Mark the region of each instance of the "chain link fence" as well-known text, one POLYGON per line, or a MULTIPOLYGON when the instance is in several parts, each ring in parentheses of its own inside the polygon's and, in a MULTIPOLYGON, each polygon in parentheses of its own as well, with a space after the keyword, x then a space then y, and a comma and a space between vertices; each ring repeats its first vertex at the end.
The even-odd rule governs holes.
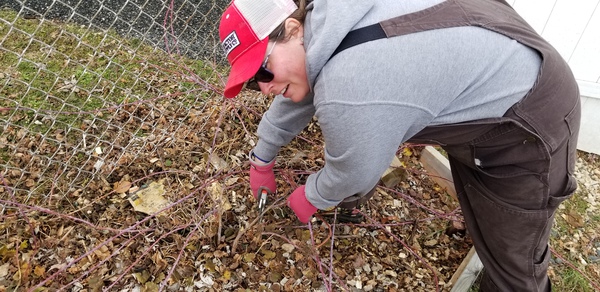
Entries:
POLYGON ((222 99, 222 88, 228 68, 218 40, 218 22, 228 0, 40 0, 30 1, 0 0, 0 230, 0 291, 68 290, 111 291, 113 286, 155 290, 155 283, 177 290, 175 286, 198 287, 194 282, 200 263, 190 259, 197 256, 199 249, 189 250, 183 242, 195 247, 222 241, 220 217, 214 215, 223 213, 220 182, 224 173, 241 172, 231 183, 242 187, 243 174, 240 168, 250 143, 231 147, 225 142, 234 135, 252 135, 254 128, 238 133, 238 126, 226 126, 242 119, 236 102, 222 99), (146 202, 153 208, 141 208, 136 196, 144 191, 151 198, 156 190, 167 200, 146 202))
POLYGON ((218 43, 218 22, 227 0, 185 0, 181 1, 137 0, 47 0, 27 1, 3 0, 0 12, 0 135, 0 175, 3 186, 0 190, 1 198, 41 196, 49 199, 50 195, 61 197, 80 189, 84 189, 92 182, 110 177, 118 166, 135 164, 140 158, 160 157, 159 149, 164 149, 174 138, 173 133, 181 131, 180 138, 203 129, 202 121, 191 121, 196 113, 206 109, 207 100, 218 99, 221 91, 210 84, 221 84, 224 59, 218 43))

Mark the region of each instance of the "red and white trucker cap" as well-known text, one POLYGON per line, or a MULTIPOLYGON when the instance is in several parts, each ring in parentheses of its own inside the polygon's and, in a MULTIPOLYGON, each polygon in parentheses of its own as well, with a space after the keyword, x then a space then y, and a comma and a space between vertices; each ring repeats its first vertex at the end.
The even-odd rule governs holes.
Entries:
POLYGON ((222 47, 232 67, 224 91, 224 97, 233 98, 241 91, 244 82, 248 80, 257 72, 263 61, 268 43, 268 35, 290 15, 298 8, 292 0, 235 0, 225 11, 221 17, 219 30, 222 47))

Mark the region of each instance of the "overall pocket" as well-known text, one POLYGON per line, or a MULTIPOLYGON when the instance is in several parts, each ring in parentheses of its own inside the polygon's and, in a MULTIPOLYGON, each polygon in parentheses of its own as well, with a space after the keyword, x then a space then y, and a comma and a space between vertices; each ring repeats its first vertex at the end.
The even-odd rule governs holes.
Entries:
POLYGON ((482 187, 500 195, 497 199, 509 205, 518 207, 527 210, 537 210, 545 207, 548 201, 548 176, 550 156, 543 141, 536 135, 514 123, 507 123, 499 126, 471 142, 472 152, 472 159, 476 167, 474 173, 482 187))
POLYGON ((486 248, 494 259, 509 273, 515 278, 525 278, 547 265, 547 240, 548 232, 551 227, 552 217, 546 209, 536 210, 528 210, 508 204, 498 198, 498 195, 490 192, 480 185, 468 183, 465 187, 469 202, 476 219, 477 227, 485 240, 486 248))

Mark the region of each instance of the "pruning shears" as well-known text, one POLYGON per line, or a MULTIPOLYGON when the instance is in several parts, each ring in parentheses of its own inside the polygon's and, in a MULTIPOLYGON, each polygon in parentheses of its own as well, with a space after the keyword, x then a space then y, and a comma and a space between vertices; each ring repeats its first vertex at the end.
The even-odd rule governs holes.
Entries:
POLYGON ((272 191, 268 188, 264 186, 260 186, 258 190, 258 209, 261 215, 263 213, 266 207, 267 203, 267 199, 269 195, 272 195, 272 191))

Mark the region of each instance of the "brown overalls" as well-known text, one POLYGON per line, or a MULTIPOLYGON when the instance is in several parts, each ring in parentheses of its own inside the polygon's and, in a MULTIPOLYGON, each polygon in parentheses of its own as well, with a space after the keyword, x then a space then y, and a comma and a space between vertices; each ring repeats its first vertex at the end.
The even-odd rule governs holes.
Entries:
POLYGON ((576 145, 580 121, 580 98, 577 84, 567 64, 555 49, 544 40, 503 0, 449 0, 427 9, 380 22, 387 38, 435 29, 463 26, 477 26, 502 34, 539 52, 542 62, 538 78, 533 87, 523 99, 508 110, 503 117, 480 120, 456 124, 429 126, 407 141, 413 143, 438 144, 448 153, 455 185, 468 230, 473 240, 477 252, 486 270, 480 291, 550 291, 551 287, 547 274, 550 252, 548 248, 549 234, 553 224, 555 211, 559 204, 572 195, 577 186, 573 175, 576 156, 576 145))

